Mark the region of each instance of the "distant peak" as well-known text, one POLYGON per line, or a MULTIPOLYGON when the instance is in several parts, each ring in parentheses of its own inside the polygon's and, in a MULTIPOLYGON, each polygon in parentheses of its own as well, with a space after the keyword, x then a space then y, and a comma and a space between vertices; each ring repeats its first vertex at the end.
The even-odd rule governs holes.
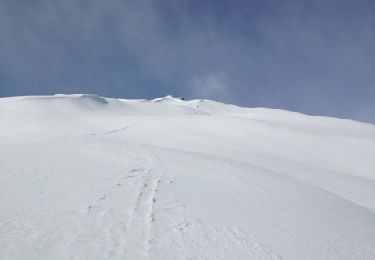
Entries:
POLYGON ((98 95, 94 94, 57 94, 52 97, 61 98, 71 98, 89 100, 94 101, 103 104, 108 104, 108 103, 107 99, 98 95))
POLYGON ((81 98, 93 100, 103 104, 108 104, 108 100, 107 102, 106 98, 100 96, 95 94, 81 94, 81 98))
POLYGON ((153 102, 157 102, 172 101, 178 102, 185 101, 185 98, 181 97, 175 97, 171 95, 166 95, 168 96, 152 99, 154 100, 150 100, 153 102))

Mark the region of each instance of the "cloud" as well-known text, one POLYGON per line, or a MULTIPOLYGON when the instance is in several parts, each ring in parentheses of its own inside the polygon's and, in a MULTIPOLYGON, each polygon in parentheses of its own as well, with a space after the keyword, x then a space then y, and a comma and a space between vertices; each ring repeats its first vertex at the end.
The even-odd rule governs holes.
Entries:
POLYGON ((90 1, 60 0, 15 1, 3 0, 0 4, 0 95, 47 94, 69 92, 86 92, 109 96, 150 98, 170 94, 178 96, 195 97, 199 95, 248 106, 278 107, 307 113, 358 118, 369 118, 367 111, 359 112, 358 107, 370 108, 375 96, 375 46, 375 30, 374 3, 370 1, 289 1, 285 2, 265 1, 194 1, 180 0, 152 1, 144 0, 132 1, 114 0, 106 1, 94 0, 90 1))
POLYGON ((231 95, 229 86, 227 86, 222 78, 222 76, 215 74, 209 74, 199 78, 194 78, 192 82, 192 95, 198 98, 210 98, 219 99, 224 96, 229 99, 230 99, 232 95, 231 95))

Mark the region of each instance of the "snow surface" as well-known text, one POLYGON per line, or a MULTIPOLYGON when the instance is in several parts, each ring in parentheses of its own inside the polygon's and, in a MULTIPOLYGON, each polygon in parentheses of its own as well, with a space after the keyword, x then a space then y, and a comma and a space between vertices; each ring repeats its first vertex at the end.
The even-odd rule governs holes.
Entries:
POLYGON ((169 96, 153 100, 131 100, 104 98, 94 95, 57 95, 0 98, 0 259, 101 259, 375 259, 375 125, 346 120, 311 116, 279 110, 259 108, 243 108, 207 100, 195 100, 187 101, 169 96))

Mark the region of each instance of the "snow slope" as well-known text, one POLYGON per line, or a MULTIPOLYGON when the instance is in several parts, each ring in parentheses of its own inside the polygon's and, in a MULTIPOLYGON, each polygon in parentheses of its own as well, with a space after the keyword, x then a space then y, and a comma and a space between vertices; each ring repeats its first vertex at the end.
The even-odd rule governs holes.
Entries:
POLYGON ((209 259, 375 259, 375 125, 346 120, 311 116, 279 110, 258 108, 243 108, 207 100, 186 101, 168 96, 153 100, 128 100, 105 98, 94 95, 57 95, 45 96, 0 98, 0 259, 209 259))

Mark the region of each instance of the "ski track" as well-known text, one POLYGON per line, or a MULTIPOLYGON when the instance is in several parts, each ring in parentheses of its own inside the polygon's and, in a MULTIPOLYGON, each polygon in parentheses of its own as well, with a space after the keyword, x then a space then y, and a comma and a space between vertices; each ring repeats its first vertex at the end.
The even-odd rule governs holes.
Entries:
MULTIPOLYGON (((95 259, 135 259, 150 259, 149 253, 152 249, 153 237, 153 225, 155 220, 154 211, 154 207, 157 202, 156 196, 161 178, 161 173, 151 169, 146 170, 142 169, 132 169, 119 178, 115 180, 108 194, 100 196, 87 206, 86 210, 85 218, 92 219, 91 229, 100 236, 94 239, 91 254, 95 259), (131 187, 136 195, 131 205, 124 205, 123 209, 113 208, 111 200, 118 199, 117 192, 121 189, 127 189, 131 187)), ((73 239, 77 241, 77 237, 87 236, 87 228, 82 228, 79 234, 73 239)), ((81 259, 82 250, 72 255, 72 259, 81 259)))
POLYGON ((95 133, 87 134, 83 137, 86 138, 92 136, 106 135, 115 133, 123 131, 135 125, 129 125, 121 128, 110 130, 105 132, 95 133))
MULTIPOLYGON (((149 259, 149 253, 152 249, 152 234, 153 222, 155 221, 154 210, 154 206, 157 202, 156 195, 161 178, 161 174, 156 172, 155 170, 150 169, 146 170, 136 171, 137 174, 137 187, 138 193, 133 206, 132 206, 128 215, 128 220, 125 226, 125 237, 129 255, 138 259, 149 259)), ((126 179, 132 178, 133 174, 124 178, 126 179)), ((134 173, 135 171, 130 171, 134 173)))

